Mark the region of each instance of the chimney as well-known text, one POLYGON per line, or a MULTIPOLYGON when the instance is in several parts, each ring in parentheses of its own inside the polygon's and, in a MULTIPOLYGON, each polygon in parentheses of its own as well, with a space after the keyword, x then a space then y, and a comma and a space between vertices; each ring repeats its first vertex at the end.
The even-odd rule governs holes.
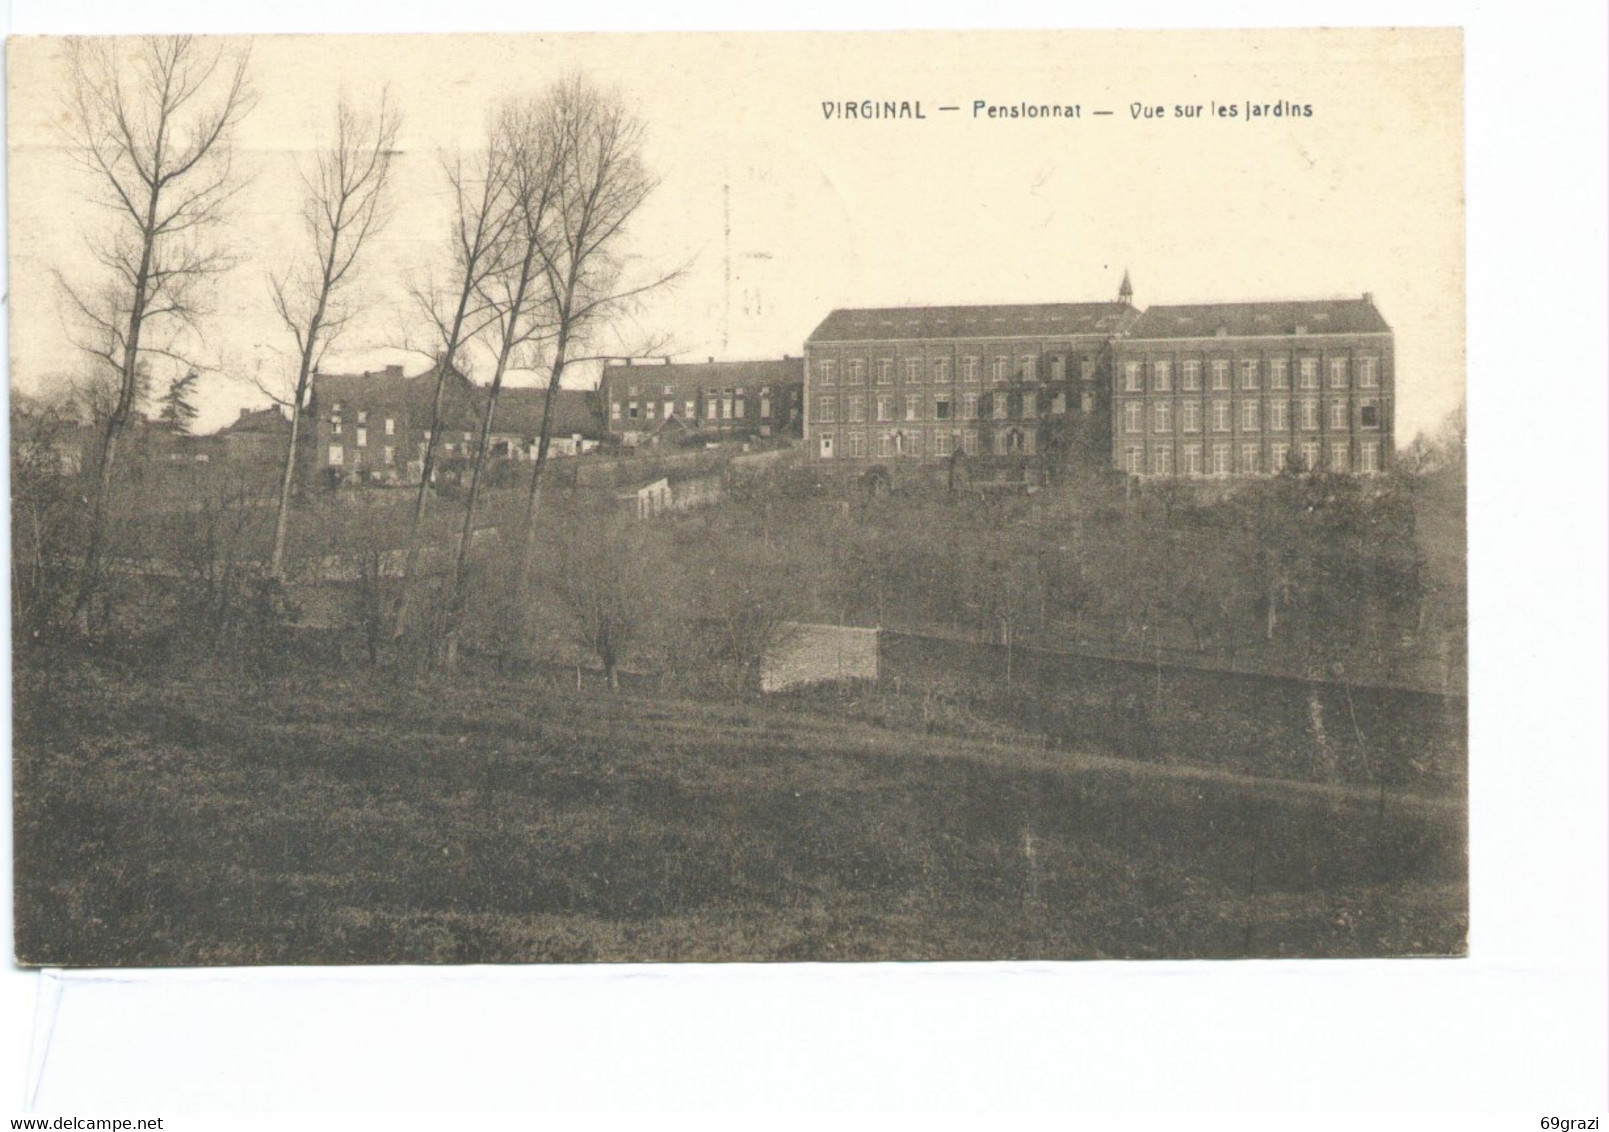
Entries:
POLYGON ((246 417, 250 411, 248 407, 241 407, 239 411, 239 419, 242 419, 246 417))
POLYGON ((403 375, 403 367, 400 365, 387 365, 384 372, 386 377, 391 378, 401 378, 403 375))
POLYGON ((783 361, 791 361, 791 355, 785 353, 782 358, 783 361))
POLYGON ((1364 302, 1369 305, 1373 306, 1373 297, 1371 292, 1364 292, 1362 296, 1364 302))
POLYGON ((713 364, 715 360, 713 356, 708 356, 708 364, 713 364))
POLYGON ((629 356, 625 359, 627 368, 632 367, 633 359, 629 356))
POLYGON ((667 365, 671 364, 671 358, 668 356, 664 356, 662 359, 663 364, 667 365))

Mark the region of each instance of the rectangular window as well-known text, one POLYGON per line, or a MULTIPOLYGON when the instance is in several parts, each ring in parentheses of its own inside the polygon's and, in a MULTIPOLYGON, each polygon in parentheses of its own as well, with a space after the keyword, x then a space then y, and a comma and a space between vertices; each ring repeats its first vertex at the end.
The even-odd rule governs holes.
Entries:
POLYGON ((909 421, 921 420, 922 415, 922 393, 913 391, 905 394, 903 398, 904 402, 904 420, 909 421))
POLYGON ((367 445, 367 427, 360 427, 356 429, 356 446, 361 448, 367 445))
POLYGON ((1124 364, 1124 392, 1142 392, 1142 384, 1140 363, 1131 361, 1124 364))
POLYGON ((1334 431, 1345 431, 1348 427, 1348 404, 1344 401, 1332 401, 1330 405, 1329 424, 1330 429, 1334 431))
POLYGON ((865 422, 865 395, 850 395, 847 400, 848 421, 855 423, 865 422))
POLYGON ((1202 452, 1200 444, 1187 444, 1183 446, 1181 471, 1185 476, 1198 476, 1202 474, 1202 452))
POLYGON ((342 434, 342 420, 338 417, 334 417, 331 422, 332 434, 338 436, 342 434))
POLYGON ((864 431, 855 430, 847 433, 845 437, 845 452, 848 457, 855 458, 863 458, 866 454, 866 436, 864 431))
POLYGON ((1365 441, 1360 446, 1360 473, 1371 474, 1379 472, 1379 441, 1365 441))
POLYGON ((876 362, 875 376, 877 384, 891 384, 893 380, 893 363, 891 358, 878 358, 876 362))
POLYGON ((1269 366, 1270 388, 1277 390, 1283 390, 1289 388, 1288 358, 1274 358, 1269 360, 1269 366))
POLYGON ((384 425, 385 435, 390 436, 394 435, 395 429, 395 419, 386 417, 384 425))
POLYGON ((617 420, 621 419, 623 403, 617 401, 611 403, 611 420, 617 420))
MULTIPOLYGON (((663 418, 668 420, 675 414, 675 405, 674 401, 666 401, 663 405, 663 418)), ((762 416, 769 414, 768 402, 762 402, 762 416)))
POLYGON ((1248 400, 1241 403, 1241 429, 1245 432, 1253 432, 1258 431, 1260 426, 1259 413, 1259 402, 1255 400, 1248 400))
POLYGON ((948 457, 953 451, 953 435, 949 430, 940 429, 935 432, 933 440, 933 456, 938 457, 948 457))
POLYGON ((1024 381, 1037 381, 1038 367, 1038 355, 1026 354, 1019 357, 1019 378, 1024 381))
POLYGON ((342 466, 344 463, 344 449, 342 445, 336 444, 329 445, 328 458, 328 464, 331 466, 342 466))
POLYGON ((1173 425, 1172 420, 1172 406, 1170 402, 1162 401, 1153 405, 1153 426, 1156 433, 1162 434, 1171 433, 1173 425))
POLYGON ((1004 420, 1008 418, 1008 398, 1002 393, 992 394, 992 418, 996 420, 1004 420))
POLYGON ((1231 428, 1231 403, 1226 400, 1217 400, 1212 403, 1212 431, 1217 432, 1228 432, 1231 428))
POLYGON ((1254 359, 1244 359, 1241 364, 1241 372, 1242 376, 1241 387, 1243 391, 1256 391, 1259 387, 1259 362, 1254 359))
POLYGON ((963 395, 962 418, 966 420, 976 420, 979 416, 979 394, 974 392, 968 392, 963 395))
POLYGON ((383 464, 391 467, 394 463, 394 447, 390 445, 383 446, 383 464))
POLYGON ((1359 408, 1360 426, 1365 429, 1376 429, 1380 427, 1380 411, 1378 403, 1371 399, 1360 402, 1359 408))
POLYGON ((992 377, 995 382, 1002 383, 1008 380, 1010 360, 1008 356, 995 356, 993 363, 992 377))
POLYGON ((364 410, 359 410, 356 415, 358 425, 364 425, 367 423, 367 412, 364 410))
POLYGON ((1318 388, 1318 364, 1316 358, 1302 358, 1299 362, 1300 389, 1309 390, 1318 388))
POLYGON ((828 396, 817 397, 815 421, 819 423, 836 423, 836 398, 828 396))
POLYGON ((684 402, 684 414, 688 419, 696 422, 695 400, 689 399, 684 402))
POLYGON ((706 418, 709 420, 717 420, 719 409, 718 399, 714 397, 709 397, 706 402, 706 418))
POLYGON ((1222 359, 1218 359, 1211 362, 1211 386, 1214 391, 1225 391, 1229 389, 1229 361, 1222 359))
POLYGON ((965 382, 979 382, 979 358, 972 356, 962 358, 962 377, 965 382))
POLYGON ((1329 364, 1330 380, 1329 385, 1332 390, 1347 389, 1348 383, 1347 359, 1343 358, 1331 358, 1329 364))
POLYGON ((1129 475, 1141 475, 1144 471, 1144 448, 1139 446, 1131 446, 1126 449, 1126 470, 1129 475))
POLYGON ((745 398, 741 397, 736 397, 733 401, 733 416, 737 419, 742 419, 745 414, 745 398))
POLYGON ((979 429, 963 429, 962 436, 963 452, 968 455, 976 455, 979 450, 979 429))
POLYGON ((644 411, 646 419, 651 420, 655 419, 656 409, 654 402, 645 402, 644 411))
POLYGON ((1344 473, 1348 471, 1348 447, 1345 442, 1330 444, 1330 471, 1338 473, 1344 473))
POLYGON ((1144 403, 1139 401, 1127 401, 1124 407, 1125 432, 1131 434, 1143 432, 1143 423, 1144 403))
POLYGON ((1279 473, 1285 470, 1288 462, 1289 446, 1284 443, 1275 443, 1270 445, 1270 472, 1279 473))
POLYGON ((1199 391, 1201 387, 1201 364, 1199 360, 1188 360, 1182 363, 1182 388, 1186 391, 1199 391))
POLYGON ((632 420, 636 420, 640 418, 640 409, 637 401, 631 401, 628 406, 628 418, 632 420))
POLYGON ((1319 404, 1317 400, 1312 398, 1305 398, 1300 401, 1300 427, 1305 431, 1313 431, 1319 428, 1319 404))
POLYGON ((1244 474, 1256 474, 1259 470, 1259 446, 1254 443, 1242 445, 1240 471, 1244 474))
POLYGON ((1050 362, 1050 376, 1052 381, 1059 382, 1065 380, 1065 360, 1063 355, 1052 355, 1050 362))
POLYGON ((1289 405, 1288 401, 1282 399, 1272 400, 1268 403, 1268 426, 1270 431, 1277 432, 1288 431, 1289 405))
POLYGON ((1087 358, 1083 358, 1080 363, 1080 367, 1081 379, 1086 382, 1095 380, 1096 372, 1096 366, 1094 360, 1087 358))
POLYGON ((947 356, 933 359, 932 366, 934 382, 945 383, 950 382, 950 360, 947 356))
POLYGON ((1169 392, 1172 388, 1172 379, 1171 362, 1164 360, 1153 363, 1153 389, 1158 392, 1169 392))
POLYGON ((1315 471, 1319 469, 1320 446, 1315 440, 1302 443, 1301 449, 1304 471, 1315 471))
POLYGON ((877 421, 887 422, 894 420, 894 397, 890 394, 878 394, 876 400, 877 421))
POLYGON ((1067 408, 1067 398, 1065 392, 1059 391, 1053 394, 1050 408, 1050 412, 1055 415, 1065 415, 1067 408))
POLYGON ((1022 419, 1030 419, 1038 417, 1037 392, 1029 389, 1022 394, 1022 419))
POLYGON ((1184 401, 1181 406, 1181 423, 1182 431, 1189 433, 1198 433, 1201 428, 1201 406, 1199 401, 1184 401))
POLYGON ((1212 464, 1211 471, 1213 475, 1227 475, 1230 470, 1230 444, 1221 443, 1212 445, 1212 464))
POLYGON ((1378 359, 1371 357, 1364 357, 1357 360, 1359 388, 1371 389, 1379 387, 1378 359))
POLYGON ((934 419, 941 421, 947 421, 951 419, 951 402, 948 394, 939 394, 934 397, 934 419))
POLYGON ((852 359, 847 364, 847 380, 849 384, 860 385, 865 384, 865 361, 858 359, 852 359))
POLYGON ((892 433, 884 431, 877 434, 876 451, 877 457, 892 457, 895 453, 895 441, 892 433))
POLYGON ((732 398, 728 395, 723 395, 720 402, 721 406, 721 419, 728 420, 732 418, 733 408, 733 403, 732 398))
POLYGON ((1157 448, 1153 453, 1153 474, 1160 476, 1167 476, 1172 475, 1172 449, 1167 447, 1157 448))
POLYGON ((922 379, 922 361, 918 358, 910 358, 905 360, 905 380, 909 383, 919 383, 922 379))
POLYGON ((816 374, 819 385, 830 386, 834 384, 836 379, 836 366, 833 360, 824 359, 816 362, 816 374))

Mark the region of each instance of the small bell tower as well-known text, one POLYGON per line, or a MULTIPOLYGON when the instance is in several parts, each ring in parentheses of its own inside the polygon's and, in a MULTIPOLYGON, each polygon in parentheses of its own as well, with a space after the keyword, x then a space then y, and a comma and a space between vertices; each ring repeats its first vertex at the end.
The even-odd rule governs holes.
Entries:
POLYGON ((1133 289, 1128 270, 1125 268, 1118 295, 1118 303, 1123 306, 1131 307, 1133 303, 1133 289))

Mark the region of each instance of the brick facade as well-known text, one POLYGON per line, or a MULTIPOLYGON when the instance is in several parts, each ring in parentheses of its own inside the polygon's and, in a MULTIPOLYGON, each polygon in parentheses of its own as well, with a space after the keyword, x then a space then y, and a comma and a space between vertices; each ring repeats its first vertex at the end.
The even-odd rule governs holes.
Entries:
POLYGON ((806 344, 805 444, 812 459, 857 463, 896 460, 943 461, 959 448, 969 456, 1038 458, 1070 426, 1105 428, 1113 342, 1138 316, 1126 301, 1110 303, 836 310, 813 331, 806 344))
POLYGON ((610 435, 631 446, 666 436, 689 436, 697 434, 772 436, 798 433, 804 378, 804 361, 786 356, 782 360, 710 361, 703 363, 622 364, 605 366, 599 389, 610 435))
POLYGON ((1293 454, 1302 467, 1340 473, 1371 474, 1388 470, 1393 455, 1394 351, 1391 331, 1367 295, 1357 300, 1151 307, 1113 348, 1112 464, 1123 473, 1147 477, 1248 476, 1284 471, 1293 454))

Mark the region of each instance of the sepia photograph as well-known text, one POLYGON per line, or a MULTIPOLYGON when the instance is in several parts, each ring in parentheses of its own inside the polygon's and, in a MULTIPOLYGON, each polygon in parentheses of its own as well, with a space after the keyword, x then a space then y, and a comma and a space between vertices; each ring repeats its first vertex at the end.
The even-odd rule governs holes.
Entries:
POLYGON ((1384 959, 1467 955, 1470 910, 1463 35, 1456 29, 23 37, 7 41, 15 960, 28 967, 1106 960, 1384 959))

